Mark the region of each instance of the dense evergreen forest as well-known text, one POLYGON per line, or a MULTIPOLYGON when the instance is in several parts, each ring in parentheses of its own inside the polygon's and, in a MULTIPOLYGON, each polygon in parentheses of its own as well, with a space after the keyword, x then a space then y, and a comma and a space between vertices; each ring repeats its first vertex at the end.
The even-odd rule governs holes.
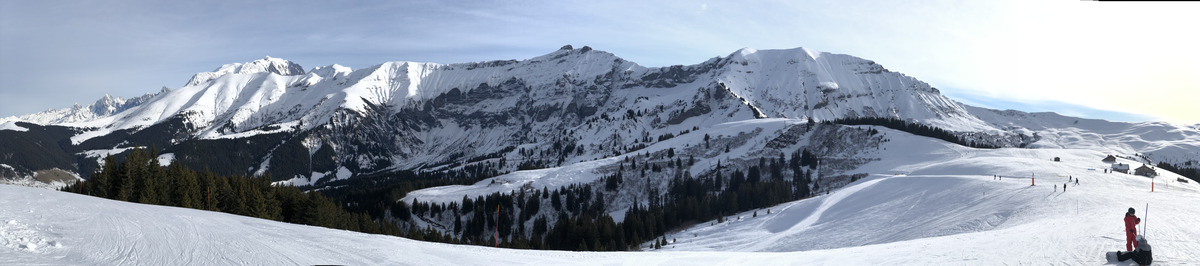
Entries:
POLYGON ((860 118, 844 118, 830 121, 835 124, 852 125, 873 125, 885 127, 910 133, 916 135, 939 139, 964 146, 976 148, 996 149, 1000 147, 986 143, 979 143, 963 139, 951 132, 940 128, 916 123, 912 123, 896 118, 872 117, 862 117, 860 118))
POLYGON ((396 224, 374 220, 364 213, 351 213, 342 208, 339 204, 319 193, 307 193, 295 187, 272 185, 270 177, 218 176, 209 171, 195 171, 174 163, 166 168, 158 165, 156 154, 143 149, 134 149, 129 152, 123 161, 118 161, 110 155, 104 159, 104 165, 96 170, 88 180, 64 187, 64 191, 123 201, 215 211, 279 221, 378 234, 407 235, 396 224))
POLYGON ((1192 180, 1196 182, 1200 182, 1200 168, 1194 168, 1199 166, 1193 166, 1192 162, 1189 161, 1179 165, 1175 165, 1165 162, 1161 162, 1156 165, 1160 168, 1179 174, 1192 180))
POLYGON ((457 243, 493 245, 497 234, 500 238, 500 246, 520 248, 590 251, 638 250, 643 243, 653 241, 653 248, 666 244, 664 233, 700 222, 713 220, 723 222, 736 213, 770 206, 810 196, 810 183, 817 157, 803 149, 792 154, 792 161, 781 154, 773 159, 764 158, 744 171, 720 166, 709 174, 693 177, 683 169, 691 165, 680 159, 668 164, 638 162, 638 156, 627 156, 615 174, 602 178, 603 188, 582 183, 558 188, 526 188, 507 194, 495 193, 486 196, 464 197, 461 201, 447 203, 413 202, 398 202, 391 211, 394 219, 408 223, 445 221, 452 225, 442 230, 453 232, 453 238, 440 240, 457 243), (625 213, 623 220, 614 220, 605 205, 605 194, 628 188, 625 183, 651 181, 641 177, 635 178, 626 176, 644 176, 646 171, 674 173, 665 191, 658 191, 647 184, 646 199, 637 201, 625 213))

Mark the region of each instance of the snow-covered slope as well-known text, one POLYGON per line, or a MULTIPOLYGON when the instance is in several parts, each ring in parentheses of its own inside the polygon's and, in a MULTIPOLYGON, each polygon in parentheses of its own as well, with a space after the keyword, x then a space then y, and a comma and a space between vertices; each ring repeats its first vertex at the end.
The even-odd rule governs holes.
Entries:
POLYGON ((211 72, 203 72, 195 74, 191 80, 185 85, 189 86, 198 85, 228 74, 245 74, 268 73, 285 76, 302 75, 305 73, 301 66, 292 62, 282 59, 268 57, 261 59, 246 63, 239 63, 225 64, 211 72))
MULTIPOLYGON (((872 171, 873 176, 824 196, 773 206, 770 214, 764 209, 738 214, 723 224, 705 223, 668 235, 667 239, 676 239, 674 250, 771 251, 796 251, 881 245, 920 252, 915 248, 950 248, 964 253, 958 256, 984 261, 1003 261, 1007 258, 1027 258, 1014 261, 1057 263, 1088 263, 1104 251, 1124 246, 1122 215, 1126 208, 1135 207, 1144 218, 1149 203, 1148 232, 1159 261, 1197 261, 1200 242, 1178 240, 1200 237, 1200 228, 1180 223, 1198 218, 1200 211, 1178 209, 1200 201, 1200 185, 1178 181, 1180 176, 1159 169, 1160 176, 1154 179, 1126 174, 1103 173, 1109 164, 1101 161, 1105 154, 1097 151, 1074 149, 1007 149, 985 150, 938 145, 932 141, 894 136, 883 153, 891 159, 869 163, 861 169, 872 171), (1068 181, 1079 178, 1079 185, 1068 181)), ((1132 164, 1136 162, 1123 159, 1119 162, 1132 164)))
POLYGON ((941 95, 938 90, 926 83, 900 73, 889 71, 875 62, 848 55, 827 53, 804 48, 781 50, 759 50, 744 48, 732 54, 720 62, 729 64, 716 74, 718 81, 759 109, 768 117, 799 118, 811 117, 819 121, 850 117, 889 117, 920 121, 954 131, 977 131, 989 129, 984 122, 970 115, 963 105, 941 95))
POLYGON ((1183 126, 1162 122, 1146 122, 1132 123, 1070 117, 1048 112, 1036 113, 1029 113, 1013 110, 1002 111, 968 106, 969 111, 975 116, 987 122, 996 128, 1035 136, 1039 139, 1028 147, 1033 148, 1065 148, 1088 149, 1110 153, 1127 155, 1138 154, 1154 162, 1168 162, 1177 164, 1189 161, 1200 162, 1200 130, 1183 126))
POLYGON ((1191 223, 1200 218, 1200 185, 1173 182, 1174 174, 1164 172, 1152 193, 1147 178, 1122 174, 1105 174, 1092 169, 1104 166, 1097 151, 1061 149, 1015 149, 981 150, 947 147, 916 137, 908 139, 891 132, 893 140, 881 154, 907 155, 894 161, 879 161, 863 167, 882 172, 832 193, 763 210, 735 215, 729 222, 710 225, 709 221, 665 237, 672 242, 659 252, 571 252, 514 250, 440 244, 282 223, 204 211, 128 203, 40 189, 0 185, 0 241, 0 264, 105 264, 110 265, 267 264, 427 265, 432 264, 482 265, 510 264, 667 265, 834 264, 1104 264, 1103 252, 1124 249, 1121 217, 1127 207, 1135 207, 1142 218, 1158 265, 1185 265, 1200 261, 1200 230, 1191 223), (1068 176, 1083 180, 1061 191, 1068 176), (1030 186, 1029 174, 1035 174, 1037 186, 1030 186), (1005 175, 1004 180, 994 180, 992 174, 1005 175), (1062 162, 1051 162, 1050 156, 1061 157, 1062 162))

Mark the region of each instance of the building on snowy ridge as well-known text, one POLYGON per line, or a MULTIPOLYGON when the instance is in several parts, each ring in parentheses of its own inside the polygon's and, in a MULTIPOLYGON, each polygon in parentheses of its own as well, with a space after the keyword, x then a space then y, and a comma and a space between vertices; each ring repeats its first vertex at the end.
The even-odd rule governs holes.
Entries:
POLYGON ((1137 175, 1149 177, 1155 177, 1159 174, 1152 168, 1144 164, 1140 167, 1135 169, 1135 175, 1137 175))
POLYGON ((1112 164, 1112 172, 1116 172, 1128 174, 1129 170, 1129 164, 1117 163, 1116 164, 1112 164))
POLYGON ((1103 159, 1102 158, 1102 162, 1115 163, 1116 161, 1116 157, 1112 155, 1109 155, 1103 159))

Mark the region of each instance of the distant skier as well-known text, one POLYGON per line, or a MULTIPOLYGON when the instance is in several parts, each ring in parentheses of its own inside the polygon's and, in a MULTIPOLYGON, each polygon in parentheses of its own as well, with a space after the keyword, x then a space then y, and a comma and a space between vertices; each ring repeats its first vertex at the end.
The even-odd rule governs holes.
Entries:
POLYGON ((1136 226, 1140 223, 1140 219, 1135 214, 1135 210, 1131 206, 1128 210, 1124 218, 1124 223, 1126 228, 1127 244, 1126 242, 1127 251, 1132 251, 1136 248, 1138 244, 1135 240, 1137 236, 1136 226))
POLYGON ((1123 261, 1131 259, 1140 265, 1149 265, 1153 262, 1152 256, 1151 247, 1146 239, 1142 236, 1137 236, 1137 250, 1129 252, 1117 252, 1117 258, 1119 261, 1123 261))
POLYGON ((1065 192, 1067 188, 1067 184, 1064 184, 1064 192, 1065 192))
POLYGON ((1079 179, 1074 179, 1076 185, 1079 185, 1079 179))

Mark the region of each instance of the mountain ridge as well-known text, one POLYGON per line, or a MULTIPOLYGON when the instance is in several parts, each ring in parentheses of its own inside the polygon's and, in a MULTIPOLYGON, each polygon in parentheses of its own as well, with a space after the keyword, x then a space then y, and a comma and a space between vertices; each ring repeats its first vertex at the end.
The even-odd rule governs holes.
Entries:
MULTIPOLYGON (((1113 142, 1122 131, 1116 130, 1095 141, 1065 141, 1037 144, 1048 130, 1072 126, 1060 122, 1048 123, 1036 114, 998 111, 965 105, 947 97, 928 84, 865 59, 802 48, 774 50, 743 49, 693 65, 644 67, 604 51, 569 46, 529 59, 447 64, 394 61, 360 69, 332 65, 305 70, 299 65, 283 59, 269 57, 245 63, 226 64, 210 72, 197 73, 183 88, 162 91, 113 113, 51 124, 75 129, 67 151, 159 146, 165 153, 177 152, 178 144, 225 142, 242 138, 270 142, 242 157, 254 163, 238 164, 244 174, 274 173, 278 179, 332 175, 336 172, 369 173, 388 170, 420 169, 503 151, 502 157, 557 166, 635 151, 644 140, 739 120, 769 118, 825 121, 857 117, 890 117, 956 131, 972 141, 1012 147, 1029 145, 1040 147, 1102 146, 1113 142), (571 154, 527 156, 514 151, 523 148, 547 153, 564 144, 581 147, 571 154), (334 166, 279 172, 296 164, 308 164, 332 152, 334 166), (307 153, 308 158, 282 159, 284 151, 307 153)), ((1160 131, 1184 130, 1180 141, 1155 139, 1109 149, 1116 154, 1166 151, 1155 160, 1194 161, 1197 141, 1187 129, 1169 125, 1150 125, 1160 131)), ((1123 123, 1081 119, 1094 127, 1133 128, 1146 123, 1123 123)), ((1054 141, 1088 134, 1055 130, 1054 141)), ((202 168, 204 161, 186 155, 175 157, 202 168)), ((1042 115, 1056 121, 1070 118, 1042 115)))

